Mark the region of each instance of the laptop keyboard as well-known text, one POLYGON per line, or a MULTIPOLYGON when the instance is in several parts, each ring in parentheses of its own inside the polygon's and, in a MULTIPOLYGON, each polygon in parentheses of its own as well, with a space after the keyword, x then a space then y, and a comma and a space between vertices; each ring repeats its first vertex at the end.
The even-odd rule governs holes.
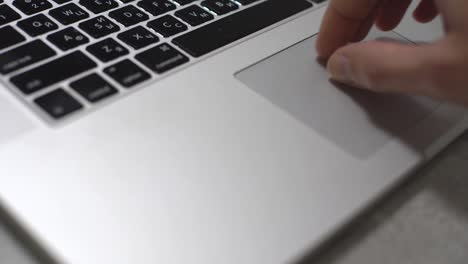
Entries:
MULTIPOLYGON (((0 1, 0 75, 3 82, 44 118, 50 121, 57 121, 75 114, 83 113, 97 106, 99 102, 118 97, 133 88, 146 85, 184 65, 194 62, 199 58, 311 7, 311 2, 304 0, 77 0, 22 0, 0 1)), ((324 0, 314 0, 315 4, 324 0)))

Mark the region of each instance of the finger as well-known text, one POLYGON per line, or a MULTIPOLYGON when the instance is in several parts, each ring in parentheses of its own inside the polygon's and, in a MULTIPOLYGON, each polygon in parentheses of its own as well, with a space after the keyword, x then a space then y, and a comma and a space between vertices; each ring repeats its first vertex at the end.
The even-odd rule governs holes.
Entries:
POLYGON ((393 30, 401 21, 410 5, 412 0, 385 0, 379 7, 377 11, 376 18, 376 24, 381 30, 386 31, 393 30))
POLYGON ((324 58, 328 58, 336 50, 354 39, 357 32, 363 23, 373 11, 379 0, 332 0, 327 9, 322 22, 320 32, 318 36, 317 45, 316 47, 319 57, 324 58))
POLYGON ((451 85, 456 86, 457 78, 467 74, 455 73, 453 65, 457 65, 459 58, 445 42, 439 42, 429 45, 419 46, 379 41, 372 41, 348 45, 340 49, 329 59, 328 68, 334 80, 354 86, 380 92, 396 92, 410 94, 426 95, 442 99, 460 100, 455 91, 446 88, 451 85))
POLYGON ((432 21, 438 14, 438 11, 436 6, 434 0, 422 0, 420 4, 418 6, 413 13, 413 16, 418 22, 425 23, 432 21))
POLYGON ((375 17, 374 12, 367 17, 365 21, 362 22, 359 28, 355 34, 354 39, 353 37, 352 42, 357 42, 361 41, 367 36, 371 29, 374 25, 375 17))

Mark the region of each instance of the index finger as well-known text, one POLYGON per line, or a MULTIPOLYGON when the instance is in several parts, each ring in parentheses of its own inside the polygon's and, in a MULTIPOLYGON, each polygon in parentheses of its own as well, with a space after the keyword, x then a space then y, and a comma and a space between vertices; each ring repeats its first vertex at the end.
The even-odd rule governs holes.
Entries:
POLYGON ((323 58, 327 58, 332 55, 334 51, 351 41, 360 27, 373 12, 379 1, 380 0, 331 0, 323 18, 318 38, 316 47, 319 57, 323 58))

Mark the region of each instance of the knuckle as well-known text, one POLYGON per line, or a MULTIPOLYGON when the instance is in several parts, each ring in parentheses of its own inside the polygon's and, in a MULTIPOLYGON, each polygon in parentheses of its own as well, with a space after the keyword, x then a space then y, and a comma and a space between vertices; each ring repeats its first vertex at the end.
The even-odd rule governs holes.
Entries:
POLYGON ((457 62, 451 59, 445 58, 440 58, 427 63, 425 66, 428 72, 427 76, 435 86, 441 88, 450 89, 448 84, 452 83, 453 76, 458 70, 457 68, 459 67, 457 62))
MULTIPOLYGON (((378 92, 387 92, 391 89, 393 89, 392 84, 393 77, 398 74, 392 66, 386 61, 375 61, 373 60, 363 67, 364 68, 362 76, 363 84, 367 86, 367 88, 374 90, 378 92)), ((397 52, 395 46, 387 43, 381 43, 380 48, 381 52, 387 54, 391 54, 397 52)))
POLYGON ((388 74, 383 68, 379 67, 370 67, 364 75, 363 78, 363 85, 368 87, 365 88, 371 89, 375 91, 381 92, 385 92, 389 89, 386 85, 382 85, 383 83, 387 78, 388 74))
POLYGON ((438 58, 435 58, 426 63, 425 67, 427 70, 427 75, 434 89, 439 97, 464 104, 468 101, 468 58, 459 52, 447 51, 444 55, 438 58))

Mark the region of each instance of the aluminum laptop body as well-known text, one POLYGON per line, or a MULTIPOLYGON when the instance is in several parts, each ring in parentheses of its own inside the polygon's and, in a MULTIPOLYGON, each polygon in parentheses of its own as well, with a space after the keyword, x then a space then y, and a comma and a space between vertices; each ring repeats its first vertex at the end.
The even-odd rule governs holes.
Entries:
MULTIPOLYGON (((243 5, 236 1, 233 14, 269 2, 309 6, 230 43, 206 38, 206 46, 182 47, 190 39, 181 33, 167 39, 146 23, 163 16, 154 15, 138 2, 116 1, 119 8, 131 4, 149 17, 139 24, 160 40, 142 49, 135 49, 118 35, 127 29, 112 18, 110 10, 100 13, 121 29, 108 35, 129 52, 108 62, 90 46, 100 40, 101 29, 94 32, 84 27, 96 24, 73 24, 90 42, 64 53, 49 35, 67 28, 48 11, 60 7, 59 1, 49 1, 52 6, 39 12, 58 25, 55 31, 35 37, 23 32, 16 20, 7 24, 24 36, 24 43, 39 39, 56 52, 56 56, 3 75, 0 93, 0 199, 3 212, 49 260, 58 263, 166 263, 233 263, 294 263, 312 251, 360 212, 432 157, 466 129, 468 121, 464 108, 421 98, 392 95, 379 95, 338 86, 329 81, 326 71, 315 60, 314 42, 327 2, 264 0, 243 5), (67 54, 80 61, 85 54, 93 68, 57 82, 58 75, 68 76, 73 68, 85 67, 86 63, 77 63, 65 71, 50 61, 67 54), (141 73, 120 78, 128 72, 113 64, 127 59, 150 77, 130 88, 124 86, 146 76, 141 73), (57 67, 54 82, 46 84, 31 81, 32 77, 42 81, 40 73, 53 67, 57 67), (220 48, 204 53, 209 41, 219 41, 220 48), (103 80, 106 84, 91 93, 87 90, 103 80), (150 52, 175 52, 167 58, 150 52), (54 99, 73 100, 69 105, 54 99), (92 101, 108 94, 112 95, 96 102, 92 101), (165 71, 170 66, 180 63, 176 68, 165 71)), ((405 22, 394 32, 373 32, 369 38, 389 38, 401 41, 419 40, 416 31, 429 39, 433 34, 405 22)), ((216 12, 209 12, 216 20, 193 26, 172 11, 167 14, 183 22, 188 32, 218 21, 216 12)), ((4 1, 24 19, 24 2, 4 1)), ((81 6, 92 20, 99 16, 81 6)), ((194 1, 204 10, 209 10, 199 1, 194 1)))

